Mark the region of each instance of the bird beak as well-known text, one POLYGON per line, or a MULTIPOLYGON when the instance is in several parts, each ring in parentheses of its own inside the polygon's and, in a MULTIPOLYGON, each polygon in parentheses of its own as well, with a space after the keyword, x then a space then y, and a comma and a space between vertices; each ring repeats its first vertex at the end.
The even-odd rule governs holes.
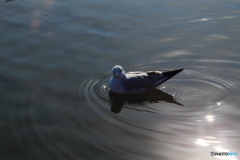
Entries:
POLYGON ((164 81, 162 83, 168 80, 180 72, 184 70, 185 69, 175 69, 177 70, 173 70, 162 72, 163 76, 162 79, 164 79, 164 81))
POLYGON ((116 77, 120 76, 118 75, 120 74, 115 74, 116 77))

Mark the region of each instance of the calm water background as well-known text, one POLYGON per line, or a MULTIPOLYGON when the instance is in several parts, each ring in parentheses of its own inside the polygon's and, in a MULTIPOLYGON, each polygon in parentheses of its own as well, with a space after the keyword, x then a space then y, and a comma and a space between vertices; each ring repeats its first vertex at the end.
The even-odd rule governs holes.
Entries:
POLYGON ((27 0, 9 0, 0 2, 0 84, 1 88, 0 115, 0 158, 4 160, 16 159, 20 160, 33 159, 45 160, 52 159, 111 159, 164 160, 177 159, 194 160, 226 158, 236 160, 240 157, 210 157, 210 151, 219 151, 240 152, 240 74, 240 0, 199 0, 195 1, 187 0, 114 1, 104 0, 97 1, 27 0), (185 68, 185 70, 158 88, 165 93, 173 96, 176 101, 184 105, 182 106, 162 100, 157 103, 151 103, 147 101, 133 104, 125 103, 120 113, 111 113, 111 101, 108 95, 108 84, 111 73, 111 68, 116 64, 120 64, 128 71, 166 70, 180 68, 185 68))

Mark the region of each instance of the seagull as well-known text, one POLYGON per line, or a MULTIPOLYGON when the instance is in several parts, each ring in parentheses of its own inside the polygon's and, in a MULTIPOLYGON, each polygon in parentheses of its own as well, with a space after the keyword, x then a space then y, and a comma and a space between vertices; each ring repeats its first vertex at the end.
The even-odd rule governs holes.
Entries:
POLYGON ((185 69, 181 68, 183 69, 178 69, 167 71, 162 72, 160 71, 153 71, 141 72, 139 71, 135 72, 131 72, 125 73, 124 69, 119 65, 115 65, 112 69, 112 76, 110 80, 110 90, 115 93, 120 94, 140 94, 155 88, 171 78, 183 70, 185 69))

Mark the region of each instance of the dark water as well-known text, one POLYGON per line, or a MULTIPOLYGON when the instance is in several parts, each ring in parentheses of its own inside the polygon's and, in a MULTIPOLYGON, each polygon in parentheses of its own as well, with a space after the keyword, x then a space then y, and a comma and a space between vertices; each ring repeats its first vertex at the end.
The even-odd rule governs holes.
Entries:
POLYGON ((98 1, 12 0, 0 1, 0 84, 1 88, 0 123, 0 158, 4 160, 21 159, 37 159, 41 160, 56 159, 107 159, 168 160, 173 159, 198 160, 207 159, 211 160, 220 158, 236 160, 240 157, 210 157, 210 152, 240 152, 240 73, 240 1, 234 0, 201 0, 195 1, 183 0, 155 1, 112 1, 104 0, 98 1), (109 95, 108 83, 111 75, 111 68, 116 64, 122 65, 126 71, 169 70, 167 69, 185 68, 185 70, 143 98, 133 97, 121 97, 113 99, 109 95))

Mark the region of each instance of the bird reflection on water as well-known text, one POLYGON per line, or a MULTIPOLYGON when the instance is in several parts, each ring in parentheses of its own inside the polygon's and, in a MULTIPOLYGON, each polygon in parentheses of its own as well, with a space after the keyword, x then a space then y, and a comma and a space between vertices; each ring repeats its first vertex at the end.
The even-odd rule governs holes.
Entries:
POLYGON ((147 102, 147 101, 151 103, 153 102, 157 103, 158 102, 164 102, 173 103, 178 105, 183 106, 183 105, 175 100, 173 96, 160 90, 155 88, 147 92, 140 94, 117 94, 111 91, 109 91, 109 97, 111 101, 111 111, 118 114, 119 113, 120 113, 125 103, 132 104, 147 102))

